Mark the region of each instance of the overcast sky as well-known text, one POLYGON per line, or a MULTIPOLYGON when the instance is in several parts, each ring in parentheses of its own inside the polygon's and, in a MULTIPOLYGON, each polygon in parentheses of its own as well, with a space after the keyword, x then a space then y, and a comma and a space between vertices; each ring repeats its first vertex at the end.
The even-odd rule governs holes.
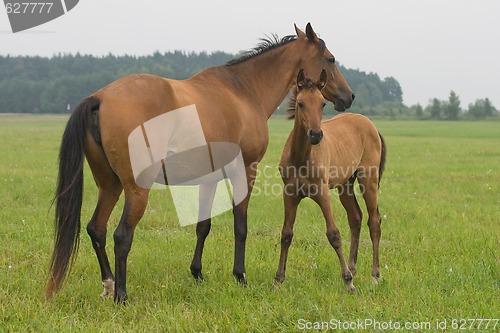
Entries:
POLYGON ((339 62, 348 67, 376 73, 383 77, 394 76, 403 87, 404 101, 408 106, 420 102, 424 107, 430 98, 447 99, 451 89, 460 96, 463 108, 478 98, 489 97, 500 110, 500 0, 420 0, 416 1, 396 0, 315 1, 227 0, 194 1, 184 0, 155 1, 81 0, 76 7, 65 15, 46 24, 15 34, 11 32, 6 11, 0 7, 0 54, 49 56, 59 53, 77 53, 99 55, 111 53, 117 55, 127 54, 140 55, 176 50, 195 51, 223 51, 234 53, 251 48, 265 35, 275 33, 282 36, 294 33, 293 23, 302 28, 309 22, 325 41, 339 62))

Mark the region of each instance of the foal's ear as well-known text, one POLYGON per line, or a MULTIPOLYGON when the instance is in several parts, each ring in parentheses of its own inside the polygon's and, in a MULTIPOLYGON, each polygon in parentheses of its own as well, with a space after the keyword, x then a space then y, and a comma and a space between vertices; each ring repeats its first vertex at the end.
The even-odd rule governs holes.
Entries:
POLYGON ((302 69, 301 68, 297 76, 297 86, 299 90, 302 89, 303 85, 304 85, 305 77, 304 70, 302 69))
POLYGON ((320 77, 319 81, 317 85, 319 90, 322 90, 325 86, 327 82, 327 74, 325 70, 326 69, 323 69, 320 75, 320 77))
POLYGON ((308 23, 306 27, 306 35, 309 40, 316 43, 317 41, 318 43, 319 39, 317 35, 314 31, 310 23, 308 23))
POLYGON ((302 30, 298 28, 296 24, 294 24, 295 30, 298 38, 299 37, 306 37, 306 35, 302 30))

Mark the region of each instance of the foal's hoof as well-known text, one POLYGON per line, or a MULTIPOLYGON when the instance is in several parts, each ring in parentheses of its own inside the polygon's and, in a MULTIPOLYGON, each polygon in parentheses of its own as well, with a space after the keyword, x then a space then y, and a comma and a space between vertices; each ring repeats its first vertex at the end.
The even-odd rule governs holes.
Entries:
POLYGON ((351 273, 343 275, 343 278, 347 288, 348 288, 349 292, 353 293, 356 292, 356 289, 353 283, 353 277, 351 273))
POLYGON ((282 282, 277 281, 275 280, 273 284, 273 288, 271 289, 278 290, 281 288, 282 285, 282 282))
POLYGON ((372 282, 374 285, 378 285, 382 280, 382 277, 380 273, 376 273, 378 274, 372 275, 371 274, 372 282))
POLYGON ((286 275, 277 273, 275 277, 274 283, 273 285, 275 289, 278 289, 284 281, 285 280, 285 276, 286 275))
POLYGON ((276 278, 275 279, 273 284, 274 288, 279 288, 282 284, 284 281, 284 279, 280 279, 276 278))

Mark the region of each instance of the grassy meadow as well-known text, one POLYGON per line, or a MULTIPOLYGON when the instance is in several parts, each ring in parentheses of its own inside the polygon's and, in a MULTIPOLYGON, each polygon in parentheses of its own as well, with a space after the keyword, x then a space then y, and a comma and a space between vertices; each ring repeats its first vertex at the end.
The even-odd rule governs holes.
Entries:
MULTIPOLYGON (((357 275, 354 280, 358 293, 349 294, 341 278, 338 260, 325 235, 325 228, 320 209, 310 200, 304 200, 299 207, 293 240, 289 255, 286 280, 280 289, 272 289, 272 285, 278 262, 283 210, 276 168, 286 138, 293 122, 271 118, 269 150, 260 166, 259 191, 250 202, 246 261, 248 288, 240 287, 232 277, 233 253, 232 214, 228 212, 213 219, 212 231, 207 239, 203 261, 204 283, 197 283, 192 279, 189 269, 195 243, 195 226, 180 227, 168 191, 151 191, 148 209, 136 231, 128 267, 128 285, 129 301, 126 306, 115 305, 111 299, 100 299, 102 290, 98 263, 84 228, 95 207, 97 193, 90 171, 86 166, 80 252, 72 272, 62 290, 49 302, 43 296, 53 239, 53 210, 49 211, 56 183, 58 150, 63 129, 67 118, 62 116, 0 116, 0 332, 290 332, 306 330, 357 331, 399 331, 422 332, 499 332, 500 324, 477 319, 500 319, 500 122, 456 122, 374 121, 387 142, 388 154, 385 173, 381 183, 379 201, 382 216, 381 265, 383 279, 380 285, 373 285, 370 278, 372 253, 365 213, 361 238, 357 275)), ((348 254, 349 230, 345 213, 334 193, 332 201, 335 218, 344 240, 344 252, 348 254)), ((121 200, 110 219, 108 237, 108 253, 114 262, 112 233, 120 217, 122 205, 121 200)), ((359 198, 360 205, 364 211, 364 202, 359 198)))

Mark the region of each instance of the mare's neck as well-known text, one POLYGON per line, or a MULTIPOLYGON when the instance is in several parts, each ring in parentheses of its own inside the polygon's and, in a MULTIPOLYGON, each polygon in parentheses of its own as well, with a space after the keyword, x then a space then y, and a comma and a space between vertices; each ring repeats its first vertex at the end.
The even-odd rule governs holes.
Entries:
POLYGON ((248 99, 254 109, 258 110, 267 120, 285 98, 297 73, 300 60, 294 41, 282 46, 234 65, 226 66, 227 70, 232 72, 234 80, 236 80, 241 88, 239 94, 248 99))

